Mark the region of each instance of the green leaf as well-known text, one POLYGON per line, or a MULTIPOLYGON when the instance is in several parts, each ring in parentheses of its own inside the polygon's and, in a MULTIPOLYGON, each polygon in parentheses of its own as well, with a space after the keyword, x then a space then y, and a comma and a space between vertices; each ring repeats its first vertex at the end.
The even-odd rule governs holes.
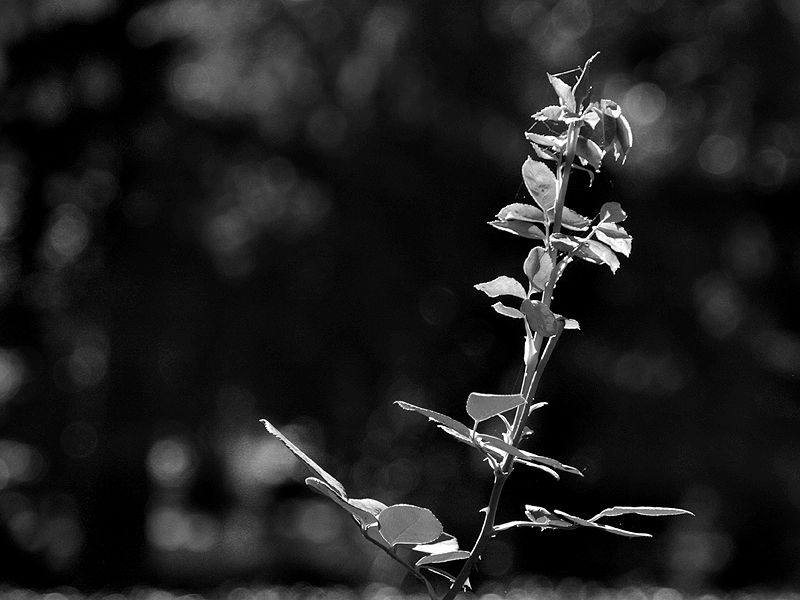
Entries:
POLYGON ((406 504, 398 504, 387 507, 378 515, 379 531, 383 538, 392 546, 399 544, 410 544, 414 545, 430 543, 438 538, 443 532, 442 525, 430 510, 412 505, 406 504))
POLYGON ((632 244, 632 237, 626 232, 624 228, 613 223, 607 223, 597 227, 595 233, 598 240, 606 244, 613 250, 626 256, 630 255, 632 244))
POLYGON ((467 440, 470 445, 471 432, 470 428, 446 415, 405 402, 401 401, 394 402, 402 409, 409 411, 417 412, 425 416, 430 420, 439 424, 445 428, 445 430, 450 430, 460 435, 467 440))
POLYGON ((598 216, 600 221, 607 223, 616 223, 623 222, 627 217, 627 215, 618 202, 607 202, 602 205, 598 216))
POLYGON ((549 81, 559 98, 560 104, 573 113, 576 109, 576 103, 573 91, 571 87, 558 77, 548 74, 549 81))
POLYGON ((686 515, 695 516, 691 512, 683 509, 664 507, 640 506, 616 506, 614 507, 605 509, 590 519, 588 520, 593 522, 604 517, 614 517, 627 514, 634 514, 646 516, 667 516, 686 515))
POLYGON ((552 105, 543 108, 531 116, 534 120, 541 121, 559 121, 563 113, 563 107, 552 105))
POLYGON ((554 314, 547 305, 540 301, 525 299, 522 303, 520 309, 525 316, 527 322, 530 328, 544 336, 549 337, 556 335, 558 333, 560 326, 558 321, 554 314))
POLYGON ((545 235, 537 225, 524 221, 513 220, 507 221, 502 221, 498 220, 489 222, 490 225, 498 229, 508 231, 522 237, 535 240, 545 240, 545 235))
POLYGON ((565 206, 564 205, 562 215, 562 225, 568 229, 581 231, 587 229, 591 223, 591 219, 581 215, 565 206))
POLYGON ((459 550, 451 552, 426 556, 416 562, 416 566, 420 567, 424 565, 431 564, 441 563, 469 558, 470 552, 463 550, 459 550))
POLYGON ((575 236, 558 233, 553 233, 550 237, 551 244, 557 249, 566 252, 570 252, 579 248, 584 242, 575 236))
POLYGON ((413 547, 412 550, 429 554, 440 554, 457 551, 459 547, 457 539, 453 536, 443 532, 440 537, 428 544, 418 545, 413 547))
POLYGON ((633 143, 633 136, 631 127, 627 119, 620 113, 616 120, 617 128, 616 142, 620 148, 619 154, 622 156, 623 163, 633 143))
POLYGON ((532 159, 528 157, 522 167, 522 174, 524 182, 529 193, 536 203, 544 212, 546 217, 550 219, 550 214, 554 210, 557 198, 556 190, 557 184, 555 176, 551 170, 543 163, 532 159))
POLYGON ((525 514, 531 522, 543 528, 558 528, 562 529, 575 528, 574 524, 557 517, 550 511, 540 506, 525 505, 525 514))
POLYGON ((518 459, 539 465, 543 466, 580 476, 584 476, 577 468, 567 465, 555 459, 538 455, 511 445, 498 437, 487 434, 478 434, 480 441, 487 445, 513 455, 518 459))
POLYGON ((525 403, 525 399, 520 394, 506 395, 502 395, 471 393, 468 398, 466 406, 466 410, 469 416, 473 418, 476 423, 481 422, 515 408, 525 403))
POLYGON ((524 318, 524 315, 519 310, 505 305, 500 302, 495 303, 491 306, 494 310, 502 315, 513 318, 524 318))
POLYGON ((541 147, 544 149, 555 149, 560 152, 562 152, 566 144, 566 135, 557 136, 536 134, 532 132, 525 132, 525 138, 535 146, 541 147))
POLYGON ((577 320, 573 319, 565 318, 564 321, 564 329, 569 330, 580 330, 580 326, 577 320))
POLYGON ((620 266, 619 260, 612 250, 606 245, 596 240, 586 240, 583 244, 576 252, 576 256, 590 262, 597 264, 606 264, 611 270, 613 274, 620 266))
POLYGON ((473 287, 493 298, 504 295, 509 295, 524 299, 528 297, 523 286, 516 280, 507 276, 500 276, 491 281, 477 284, 473 287))
POLYGON ((539 292, 543 292, 552 273, 553 265, 552 260, 549 254, 541 247, 534 247, 529 253, 523 265, 523 270, 527 276, 533 288, 539 292))
POLYGON ((349 499, 340 497, 336 491, 323 481, 314 477, 310 477, 305 480, 306 485, 312 490, 327 497, 332 500, 352 515, 363 528, 378 523, 377 517, 386 505, 376 500, 370 499, 349 499))
POLYGON ((577 141, 576 150, 577 155, 583 164, 591 165, 594 169, 598 170, 600 169, 604 152, 597 143, 590 139, 580 136, 577 141))
POLYGON ((535 206, 523 203, 513 203, 504 207, 497 213, 496 218, 503 221, 518 220, 529 222, 545 224, 546 220, 543 211, 535 206))
POLYGON ((648 533, 635 532, 597 523, 580 518, 559 510, 554 510, 554 513, 571 521, 577 525, 604 530, 604 531, 627 537, 642 538, 648 538, 653 536, 648 533))
POLYGON ((343 499, 346 498, 346 493, 342 484, 334 477, 328 473, 302 451, 269 422, 265 419, 261 419, 261 423, 266 427, 267 431, 279 439, 286 447, 309 467, 313 471, 331 488, 343 499))

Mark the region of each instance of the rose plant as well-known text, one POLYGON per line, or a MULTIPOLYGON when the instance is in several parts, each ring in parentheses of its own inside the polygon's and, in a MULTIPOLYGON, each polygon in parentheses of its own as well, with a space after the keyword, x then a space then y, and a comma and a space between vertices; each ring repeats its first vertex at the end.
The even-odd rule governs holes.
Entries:
POLYGON ((634 142, 630 126, 617 102, 607 99, 594 100, 585 86, 585 76, 597 53, 580 68, 547 77, 559 101, 532 114, 533 124, 525 134, 534 152, 521 166, 522 181, 533 203, 513 203, 502 208, 489 225, 534 243, 523 262, 524 283, 505 274, 474 287, 497 301, 491 307, 501 315, 518 320, 525 331, 523 354, 524 374, 520 390, 513 394, 471 393, 466 402, 466 413, 472 422, 465 423, 430 409, 399 401, 398 407, 424 416, 452 438, 480 452, 493 477, 491 493, 483 513, 483 523, 470 549, 462 549, 455 537, 444 532, 441 522, 429 509, 409 504, 387 505, 372 498, 351 498, 341 484, 265 419, 262 424, 315 473, 304 481, 308 487, 333 501, 350 514, 365 538, 399 563, 424 585, 432 600, 450 600, 469 585, 470 574, 491 538, 511 529, 568 530, 591 528, 627 537, 651 537, 647 534, 606 524, 605 519, 629 515, 660 516, 692 514, 684 509, 648 506, 613 506, 585 519, 559 510, 527 504, 519 519, 497 524, 496 518, 503 488, 517 465, 534 468, 559 479, 559 473, 581 476, 579 469, 523 448, 532 433, 526 424, 533 413, 547 405, 536 396, 544 371, 564 330, 579 330, 578 322, 554 312, 551 307, 555 288, 568 266, 577 259, 608 267, 614 273, 620 266, 620 255, 628 257, 633 240, 622 224, 627 215, 618 202, 605 202, 593 218, 585 217, 565 205, 571 173, 576 169, 589 174, 590 184, 608 152, 623 163, 634 142), (501 435, 486 433, 484 424, 494 419, 502 424, 501 435), (575 73, 575 82, 570 85, 563 77, 575 73), (442 566, 447 564, 456 565, 455 575, 442 566))

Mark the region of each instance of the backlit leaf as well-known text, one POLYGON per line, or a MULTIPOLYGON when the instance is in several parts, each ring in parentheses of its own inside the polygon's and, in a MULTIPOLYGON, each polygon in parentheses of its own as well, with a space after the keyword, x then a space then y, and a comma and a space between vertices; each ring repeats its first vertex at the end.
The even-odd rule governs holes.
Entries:
POLYGON ((568 229, 581 231, 587 229, 591 223, 591 219, 581 215, 564 205, 562 215, 562 226, 568 229))
POLYGON ((346 498, 346 493, 342 484, 334 477, 328 473, 302 451, 267 420, 262 418, 261 423, 266 427, 267 431, 276 437, 296 456, 301 460, 325 482, 330 487, 334 489, 341 498, 346 498))
POLYGON ((566 144, 566 136, 543 135, 531 132, 526 132, 524 137, 535 146, 541 147, 545 149, 550 149, 554 148, 561 152, 566 144))
POLYGON ((500 302, 497 302, 491 306, 494 310, 503 315, 513 318, 524 318, 524 316, 520 310, 505 305, 500 302))
POLYGON ((555 176, 551 170, 543 163, 532 159, 528 157, 522 167, 522 176, 527 189, 531 196, 539 207, 544 211, 546 216, 553 211, 556 203, 557 195, 556 191, 557 185, 555 176))
POLYGON ((559 510, 553 510, 554 513, 578 525, 593 528, 604 530, 604 531, 627 537, 641 538, 646 537, 652 537, 652 535, 648 533, 643 533, 630 531, 607 525, 603 525, 574 516, 559 510))
POLYGON ((558 121, 563 113, 563 106, 558 106, 552 105, 543 108, 533 115, 532 116, 533 119, 539 121, 544 121, 549 120, 554 121, 558 121))
POLYGON ((593 263, 598 264, 606 264, 611 270, 613 274, 620 266, 619 260, 614 252, 606 245, 596 240, 586 240, 583 244, 576 252, 576 256, 593 263))
POLYGON ((545 236, 541 229, 536 225, 529 222, 516 220, 504 221, 497 220, 489 222, 490 225, 498 229, 508 231, 522 237, 535 240, 544 240, 545 236))
POLYGON ((529 253, 523 265, 523 269, 534 289, 540 292, 544 291, 552 273, 553 265, 552 260, 548 252, 543 247, 535 247, 529 253))
POLYGON ((378 515, 379 531, 383 538, 392 546, 399 544, 410 544, 415 545, 428 543, 437 539, 443 532, 442 525, 430 510, 412 505, 406 504, 398 504, 387 507, 378 515))
POLYGON ((567 465, 555 459, 538 455, 511 445, 498 437, 485 434, 479 434, 478 437, 481 441, 489 446, 492 446, 502 451, 513 455, 517 458, 526 461, 579 476, 584 476, 577 468, 567 465))
POLYGON ((506 395, 502 395, 471 393, 468 398, 466 406, 467 414, 477 422, 483 421, 524 404, 525 400, 520 394, 506 395))
POLYGON ((569 330, 579 330, 580 326, 577 320, 573 319, 566 318, 565 320, 564 318, 564 329, 569 330))
POLYGON ((504 207, 497 213, 496 218, 503 221, 518 220, 537 223, 545 223, 545 216, 541 209, 533 205, 522 203, 513 203, 504 207))
POLYGON ((469 444, 471 429, 465 425, 446 415, 405 402, 401 401, 394 402, 402 409, 409 411, 417 412, 425 416, 430 420, 435 422, 463 436, 469 444))
POLYGON ((474 286, 477 290, 481 291, 493 298, 504 295, 509 295, 524 299, 528 297, 523 286, 516 280, 507 276, 500 276, 491 281, 478 284, 474 286))
POLYGON ((562 80, 556 76, 548 74, 548 79, 559 98, 560 104, 573 113, 576 109, 576 102, 572 88, 562 80))
POLYGON ((604 153, 600 146, 592 140, 582 136, 577 139, 576 151, 577 155, 582 161, 585 164, 591 165, 595 169, 600 169, 604 153))
POLYGON ((522 303, 520 309, 525 316, 527 322, 530 328, 544 336, 549 337, 556 335, 558 333, 560 325, 554 314, 547 305, 539 301, 526 299, 522 303))
POLYGON ((417 545, 412 548, 413 550, 429 554, 440 554, 457 551, 459 547, 457 539, 453 536, 443 532, 440 537, 428 544, 417 545))
POLYGON ((627 155, 633 144, 633 136, 631 127, 627 119, 620 113, 616 120, 617 126, 617 133, 616 140, 620 147, 620 153, 624 162, 627 155))
POLYGON ((572 523, 559 518, 550 511, 540 506, 525 505, 525 514, 531 522, 543 528, 572 528, 576 525, 572 523))
POLYGON ((606 223, 616 223, 623 222, 627 217, 627 215, 618 202, 607 202, 602 205, 598 215, 600 220, 606 223))
POLYGON ((468 558, 470 556, 470 552, 463 550, 460 550, 451 552, 426 556, 416 562, 416 566, 418 567, 429 564, 434 564, 447 562, 455 560, 460 560, 468 558))
POLYGON ((630 255, 632 244, 632 237, 620 226, 613 223, 607 223, 596 228, 595 234, 599 241, 603 242, 613 250, 626 256, 630 255))
POLYGON ((351 514, 358 522, 362 527, 377 524, 377 516, 382 510, 386 508, 386 505, 376 500, 370 499, 352 499, 343 498, 337 494, 335 490, 329 486, 323 481, 314 477, 310 477, 305 480, 306 485, 312 490, 325 496, 332 500, 351 514))
POLYGON ((627 514, 634 514, 646 516, 667 516, 686 515, 695 516, 691 512, 683 509, 664 507, 638 506, 616 506, 614 507, 605 509, 590 519, 588 520, 593 522, 604 517, 614 517, 627 514))

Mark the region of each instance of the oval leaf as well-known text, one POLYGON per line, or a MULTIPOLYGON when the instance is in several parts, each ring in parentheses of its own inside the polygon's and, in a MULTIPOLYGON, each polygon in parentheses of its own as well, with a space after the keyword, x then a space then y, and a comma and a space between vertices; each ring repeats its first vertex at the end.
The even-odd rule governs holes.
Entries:
POLYGON ((427 564, 431 564, 447 562, 455 560, 467 559, 470 555, 470 552, 463 550, 425 556, 416 562, 416 566, 419 567, 427 564))
POLYGON ((520 220, 535 223, 545 223, 545 216, 541 209, 533 205, 521 203, 514 203, 504 207, 497 213, 496 218, 505 221, 520 220))
POLYGON ((318 475, 330 487, 342 498, 346 498, 346 493, 342 484, 334 477, 328 473, 296 446, 266 419, 260 419, 267 431, 276 437, 294 454, 318 475))
POLYGON ((569 229, 580 231, 588 229, 591 222, 590 218, 585 217, 565 206, 562 213, 562 225, 569 229))
POLYGON ((522 285, 516 280, 507 276, 500 276, 491 281, 477 284, 473 287, 493 298, 504 295, 509 295, 524 299, 528 297, 522 285))
POLYGON ((556 335, 559 330, 560 324, 554 313, 550 310, 548 306, 539 301, 532 301, 527 299, 522 302, 520 309, 525 316, 527 322, 531 329, 539 333, 544 336, 549 337, 556 335))
POLYGON ((520 394, 506 395, 502 395, 471 393, 468 398, 466 406, 466 411, 477 423, 493 417, 524 404, 525 400, 520 394))
POLYGON ((437 539, 443 532, 442 525, 432 512, 428 509, 406 504, 398 504, 387 507, 378 515, 379 531, 385 540, 392 546, 399 544, 427 544, 437 539))
POLYGON ((598 240, 606 244, 613 250, 626 256, 629 256, 632 248, 632 238, 623 227, 612 223, 606 223, 597 227, 595 232, 598 240))
POLYGON ((513 220, 509 221, 502 221, 498 220, 489 222, 490 225, 498 229, 508 231, 516 235, 530 239, 537 240, 545 240, 545 235, 537 225, 524 221, 513 220))
POLYGON ((552 171, 543 163, 532 159, 528 157, 522 167, 522 173, 524 182, 529 193, 536 203, 544 212, 547 217, 554 210, 557 197, 556 189, 557 185, 556 179, 552 171))
POLYGON ((576 252, 576 256, 582 259, 595 264, 606 264, 611 270, 613 274, 620 266, 619 260, 613 251, 606 245, 596 240, 586 240, 583 244, 576 252))
POLYGON ((602 205, 598 216, 600 221, 607 223, 618 223, 624 221, 627 217, 627 215, 618 202, 607 202, 602 205))

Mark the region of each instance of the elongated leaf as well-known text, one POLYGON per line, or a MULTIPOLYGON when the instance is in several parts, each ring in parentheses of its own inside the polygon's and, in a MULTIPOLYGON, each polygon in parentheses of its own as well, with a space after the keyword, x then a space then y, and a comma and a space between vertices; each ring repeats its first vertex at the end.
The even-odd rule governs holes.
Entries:
POLYGON ((470 439, 471 429, 459 422, 446 415, 405 402, 401 401, 394 402, 404 410, 417 412, 425 416, 430 420, 435 422, 459 434, 468 440, 470 439))
POLYGON ((539 292, 545 291, 544 290, 553 270, 553 262, 548 252, 542 247, 537 246, 530 251, 523 265, 523 270, 527 276, 532 287, 539 292))
POLYGON ((407 504, 398 504, 387 507, 378 515, 379 532, 390 545, 405 544, 419 545, 435 541, 443 532, 442 525, 432 512, 428 509, 407 504))
POLYGON ((555 207, 557 196, 556 190, 557 184, 555 176, 551 170, 543 163, 532 159, 528 157, 522 167, 522 174, 524 182, 529 193, 536 203, 544 212, 548 219, 555 207))
POLYGON ((386 505, 376 500, 368 499, 364 499, 352 500, 339 496, 337 492, 322 480, 312 477, 310 477, 305 480, 306 485, 312 490, 329 498, 352 515, 362 527, 373 525, 378 523, 377 516, 386 505))
POLYGON ((633 136, 631 127, 627 119, 620 113, 616 119, 617 129, 617 135, 615 141, 615 150, 618 143, 619 147, 619 153, 622 157, 622 162, 624 163, 626 157, 633 144, 633 136))
POLYGON ((536 146, 542 147, 544 149, 555 148, 561 152, 566 144, 566 136, 561 136, 543 135, 530 132, 525 132, 525 138, 536 146))
POLYGON ((559 510, 553 510, 554 513, 569 520, 578 525, 604 530, 604 531, 627 537, 642 538, 646 537, 648 538, 653 536, 648 533, 635 532, 597 523, 580 518, 559 510))
POLYGON ((346 498, 346 493, 342 484, 334 477, 327 472, 301 450, 268 421, 262 418, 261 423, 266 427, 267 431, 276 437, 296 456, 301 460, 325 482, 330 487, 342 498, 346 498))
POLYGON ((540 121, 544 121, 548 120, 553 121, 558 121, 563 113, 563 107, 559 106, 552 105, 543 108, 536 113, 531 116, 534 120, 540 121))
POLYGON ((468 398, 466 406, 467 413, 477 422, 481 422, 524 404, 525 400, 520 394, 506 395, 502 395, 471 393, 468 398))
POLYGON ((585 138, 582 136, 578 138, 576 149, 577 154, 585 166, 587 164, 598 170, 600 169, 604 152, 597 143, 590 139, 585 138))
POLYGON ((481 291, 493 298, 500 296, 507 295, 514 296, 523 299, 528 298, 523 286, 516 280, 507 276, 500 276, 491 281, 478 284, 474 286, 477 290, 481 291))
POLYGON ((664 507, 640 506, 617 506, 605 509, 588 520, 593 522, 604 517, 614 517, 627 514, 634 514, 646 516, 667 516, 686 515, 695 516, 691 512, 683 509, 664 507))
POLYGON ((613 274, 620 266, 619 260, 613 251, 606 245, 596 240, 586 240, 583 244, 576 252, 576 256, 590 262, 597 264, 606 264, 611 270, 613 274))
POLYGON ((434 564, 448 562, 450 561, 466 559, 470 556, 470 552, 463 550, 459 550, 451 552, 426 556, 416 562, 416 566, 418 567, 429 564, 434 564))
POLYGON ((600 220, 606 223, 616 223, 623 222, 627 217, 627 215, 618 202, 607 202, 602 205, 598 216, 600 220))
POLYGON ((497 220, 495 221, 490 221, 488 224, 498 229, 508 231, 516 235, 530 239, 537 240, 544 240, 545 236, 541 229, 536 225, 528 222, 516 220, 504 221, 497 220))
POLYGON ((440 537, 428 544, 424 544, 415 546, 411 549, 428 554, 440 554, 457 551, 459 547, 457 539, 453 536, 443 532, 440 537))
POLYGON ((547 305, 539 301, 526 299, 522 303, 520 309, 525 316, 527 322, 530 328, 544 336, 550 337, 557 334, 561 325, 559 323, 554 314, 547 305))
POLYGON ((511 454, 520 459, 539 464, 555 469, 580 476, 583 476, 580 470, 574 467, 562 463, 558 460, 532 453, 518 448, 509 444, 498 437, 487 434, 479 434, 478 438, 487 445, 495 447, 503 451, 511 454))
POLYGON ((547 509, 539 506, 525 505, 525 514, 532 523, 543 528, 556 528, 563 529, 576 527, 573 523, 560 519, 547 509))
POLYGON ((546 221, 543 211, 539 208, 530 204, 520 203, 514 203, 504 207, 497 213, 496 217, 498 220, 507 221, 519 220, 534 223, 540 223, 544 224, 546 221))
POLYGON ((492 308, 499 313, 505 316, 513 318, 524 318, 524 316, 520 310, 505 305, 500 302, 498 302, 494 304, 493 303, 492 308))
POLYGON ((588 218, 579 214, 571 209, 565 206, 562 213, 562 225, 566 228, 580 231, 588 229, 589 225, 591 224, 591 220, 588 218))
POLYGON ((537 144, 531 142, 531 145, 536 155, 541 159, 546 160, 557 161, 559 157, 556 153, 548 149, 543 148, 537 144))
POLYGON ((560 104, 573 113, 576 109, 576 102, 572 88, 562 80, 556 76, 548 74, 548 79, 559 98, 560 104))
POLYGON ((595 234, 599 241, 603 242, 616 252, 629 256, 632 248, 632 237, 627 233, 623 227, 612 223, 606 223, 596 228, 595 234))

